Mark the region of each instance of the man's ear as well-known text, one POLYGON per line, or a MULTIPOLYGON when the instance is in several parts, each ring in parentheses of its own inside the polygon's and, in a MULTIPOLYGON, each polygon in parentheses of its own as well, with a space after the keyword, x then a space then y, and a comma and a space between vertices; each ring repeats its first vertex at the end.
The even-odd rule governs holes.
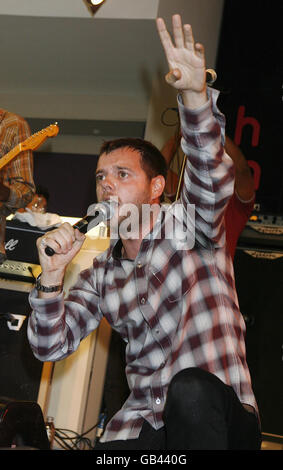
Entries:
POLYGON ((153 200, 158 199, 160 198, 164 190, 166 181, 165 182, 165 178, 161 175, 158 175, 151 179, 151 190, 152 198, 153 200))

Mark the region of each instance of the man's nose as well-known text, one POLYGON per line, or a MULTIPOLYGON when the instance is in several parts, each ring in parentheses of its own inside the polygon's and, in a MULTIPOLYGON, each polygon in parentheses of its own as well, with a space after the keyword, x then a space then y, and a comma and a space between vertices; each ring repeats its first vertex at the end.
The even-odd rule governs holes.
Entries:
POLYGON ((109 175, 105 177, 105 178, 101 183, 103 191, 113 191, 116 187, 116 183, 114 178, 109 175))

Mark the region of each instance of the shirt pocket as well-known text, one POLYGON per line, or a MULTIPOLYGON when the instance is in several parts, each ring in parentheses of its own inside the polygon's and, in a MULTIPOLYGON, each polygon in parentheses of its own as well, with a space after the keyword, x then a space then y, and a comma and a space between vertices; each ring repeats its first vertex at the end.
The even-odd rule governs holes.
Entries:
POLYGON ((171 269, 166 271, 162 270, 158 270, 153 266, 149 266, 149 289, 153 294, 157 295, 161 300, 170 304, 177 302, 179 302, 187 295, 194 285, 196 281, 196 277, 195 272, 188 276, 187 277, 181 269, 171 269))

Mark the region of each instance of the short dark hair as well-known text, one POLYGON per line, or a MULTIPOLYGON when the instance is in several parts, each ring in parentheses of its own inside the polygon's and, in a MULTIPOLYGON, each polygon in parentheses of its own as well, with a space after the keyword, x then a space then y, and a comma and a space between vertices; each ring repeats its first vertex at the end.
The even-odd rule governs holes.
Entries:
POLYGON ((137 138, 122 138, 109 141, 105 141, 102 145, 99 156, 103 154, 103 153, 108 154, 111 152, 120 148, 128 148, 137 151, 141 156, 141 166, 147 175, 149 179, 151 179, 158 175, 162 175, 166 180, 167 174, 167 164, 165 159, 160 151, 151 143, 143 139, 137 138))
POLYGON ((46 199, 47 203, 49 199, 49 194, 48 189, 40 185, 36 185, 36 194, 40 196, 42 196, 46 199))

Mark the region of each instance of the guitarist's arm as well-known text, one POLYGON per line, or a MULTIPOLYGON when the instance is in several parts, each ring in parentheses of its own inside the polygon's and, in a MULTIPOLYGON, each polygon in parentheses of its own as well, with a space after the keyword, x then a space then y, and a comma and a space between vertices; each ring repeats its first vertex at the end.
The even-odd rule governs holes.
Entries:
MULTIPOLYGON (((32 199, 35 192, 35 187, 33 179, 33 153, 29 150, 21 152, 20 154, 0 170, 0 192, 1 212, 6 215, 22 207, 26 207, 27 205, 32 199)), ((30 135, 30 130, 26 121, 21 117, 8 112, 5 114, 4 121, 9 129, 9 132, 6 132, 4 136, 2 135, 5 142, 5 147, 10 149, 27 139, 30 135)))
POLYGON ((10 193, 10 189, 7 186, 3 185, 0 181, 0 201, 2 202, 6 202, 9 198, 10 193))

